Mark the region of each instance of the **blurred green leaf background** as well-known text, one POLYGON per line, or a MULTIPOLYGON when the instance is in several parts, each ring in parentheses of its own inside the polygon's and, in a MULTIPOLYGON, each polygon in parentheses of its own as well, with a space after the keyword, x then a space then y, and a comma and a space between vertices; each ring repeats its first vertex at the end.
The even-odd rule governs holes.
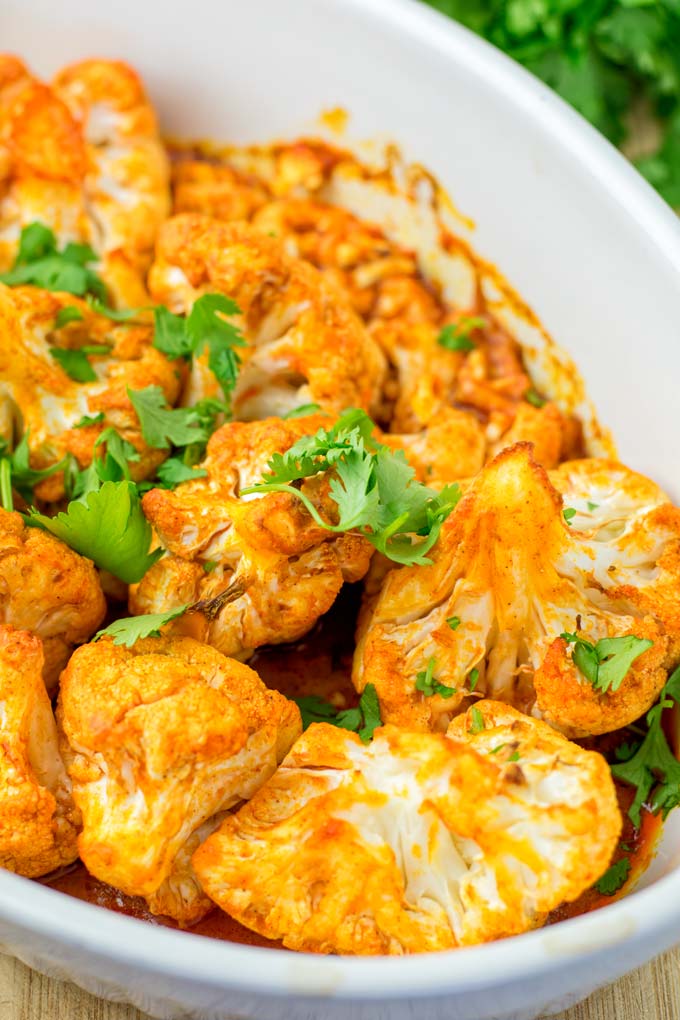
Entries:
POLYGON ((671 205, 680 209, 680 0, 422 0, 481 35, 522 64, 562 96, 615 144, 626 148, 640 116, 655 124, 656 130, 647 131, 648 150, 633 160, 640 171, 671 205))

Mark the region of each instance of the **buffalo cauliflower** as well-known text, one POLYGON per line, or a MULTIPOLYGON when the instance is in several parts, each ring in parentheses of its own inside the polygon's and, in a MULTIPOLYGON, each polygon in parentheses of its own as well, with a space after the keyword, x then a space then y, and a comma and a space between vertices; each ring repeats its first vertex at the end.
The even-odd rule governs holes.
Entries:
MULTIPOLYGON (((73 454, 81 468, 91 463, 95 443, 105 429, 112 427, 137 450, 137 459, 130 461, 131 476, 137 480, 151 476, 166 454, 150 447, 143 441, 139 420, 128 395, 128 388, 136 390, 159 385, 170 403, 179 396, 178 367, 152 346, 153 327, 144 323, 119 325, 92 310, 86 302, 67 293, 57 293, 30 286, 8 288, 0 284, 0 403, 5 411, 0 425, 10 443, 17 432, 27 433, 33 467, 44 468, 60 460, 67 453, 73 454), (95 346, 101 351, 87 356, 96 380, 79 382, 69 376, 52 351, 74 351, 95 346), (81 317, 58 327, 57 314, 66 307, 77 309, 81 317), (83 427, 83 417, 91 421, 83 427)), ((64 497, 63 472, 42 481, 37 493, 42 500, 55 501, 64 497)))
POLYGON ((73 783, 73 795, 84 822, 78 843, 81 858, 92 874, 129 894, 145 897, 153 913, 168 915, 184 925, 197 920, 211 907, 191 868, 190 855, 226 811, 251 796, 273 772, 302 729, 298 708, 277 692, 267 690, 253 670, 188 637, 139 640, 132 648, 118 646, 107 640, 83 646, 74 654, 62 676, 58 715, 63 754, 73 783))
MULTIPOLYGON (((247 347, 240 356, 243 362, 232 398, 234 416, 242 420, 260 419, 272 414, 284 414, 304 404, 317 403, 326 411, 339 412, 350 406, 374 409, 380 400, 385 366, 383 357, 342 294, 309 264, 288 255, 281 243, 242 223, 226 224, 203 216, 186 214, 169 220, 160 232, 155 261, 148 280, 153 297, 177 312, 188 312, 196 299, 206 292, 220 292, 232 298, 241 310, 247 347)), ((215 396, 217 384, 201 358, 196 360, 186 403, 203 396, 215 396)))
POLYGON ((357 736, 326 724, 313 724, 296 744, 277 772, 249 803, 225 821, 194 855, 193 864, 203 887, 217 904, 242 924, 295 950, 349 954, 400 954, 448 949, 497 939, 538 926, 559 903, 575 899, 604 873, 622 828, 615 791, 606 761, 598 754, 582 750, 547 727, 493 704, 476 709, 490 727, 486 741, 462 733, 448 736, 383 727, 367 747, 357 736))
MULTIPOLYGON (((187 633, 214 646, 225 654, 243 657, 262 644, 292 641, 304 635, 332 605, 344 581, 358 581, 367 571, 372 551, 369 541, 354 533, 334 534, 316 525, 300 501, 287 493, 240 497, 240 490, 260 480, 272 455, 287 451, 300 436, 312 434, 331 420, 318 414, 285 421, 276 418, 250 423, 232 422, 220 428, 210 439, 202 466, 207 476, 180 485, 173 491, 154 489, 143 496, 143 508, 168 554, 157 562, 131 592, 130 607, 134 614, 163 612, 187 603, 194 603, 192 611, 171 624, 174 633, 187 633)), ((327 516, 338 510, 329 497, 328 482, 321 477, 305 481, 303 490, 327 516)))
POLYGON ((60 242, 87 242, 101 258, 101 274, 115 303, 136 306, 145 302, 144 276, 150 261, 156 233, 170 208, 168 159, 159 136, 155 114, 134 71, 124 63, 92 59, 61 69, 50 86, 39 82, 16 57, 0 55, 0 161, 3 183, 0 201, 0 268, 7 268, 13 260, 22 228, 37 220, 52 228, 60 242))
POLYGON ((406 726, 443 730, 467 700, 484 694, 542 717, 572 737, 599 734, 625 726, 646 711, 657 698, 669 670, 680 658, 680 620, 677 609, 677 587, 680 580, 680 511, 669 504, 655 486, 618 464, 594 460, 563 466, 552 476, 565 495, 565 502, 533 459, 530 445, 518 444, 500 453, 475 479, 443 527, 429 566, 390 571, 362 629, 355 657, 354 680, 359 691, 369 682, 377 687, 384 720, 406 726), (640 650, 615 682, 600 680, 594 660, 584 674, 580 667, 584 656, 613 655, 620 645, 602 640, 615 638, 640 650))
POLYGON ((40 640, 32 634, 0 623, 0 866, 28 877, 38 877, 75 860, 78 854, 76 840, 79 817, 72 798, 70 781, 59 753, 57 730, 51 705, 42 680, 43 656, 40 640))
POLYGON ((25 527, 20 514, 0 510, 0 622, 33 632, 42 640, 44 655, 43 677, 48 688, 53 688, 74 646, 88 640, 96 630, 105 615, 106 605, 97 573, 91 561, 79 555, 53 536, 36 527, 25 527))

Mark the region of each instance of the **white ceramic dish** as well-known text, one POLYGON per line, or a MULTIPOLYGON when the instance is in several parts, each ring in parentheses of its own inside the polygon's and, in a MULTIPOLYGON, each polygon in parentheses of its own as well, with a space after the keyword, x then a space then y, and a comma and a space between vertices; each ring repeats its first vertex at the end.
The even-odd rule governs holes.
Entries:
MULTIPOLYGON (((83 55, 121 56, 140 68, 161 111, 165 130, 174 135, 251 141, 298 134, 313 125, 320 109, 342 105, 350 110, 355 137, 390 136, 401 141, 408 155, 430 167, 476 223, 475 249, 499 265, 554 335, 578 360, 604 422, 615 430, 623 460, 645 471, 680 497, 680 447, 674 443, 680 375, 680 228, 671 213, 615 151, 553 95, 485 44, 411 0, 192 0, 118 1, 110 6, 75 0, 2 0, 0 31, 3 49, 20 53, 44 73, 83 55)), ((0 871, 0 945, 46 973, 73 980, 99 995, 133 1002, 160 1018, 352 1020, 436 1020, 521 1020, 561 1009, 680 940, 680 811, 668 821, 659 853, 639 892, 599 912, 500 943, 431 956, 400 959, 321 958, 226 944, 154 927, 76 901, 36 884, 0 871)))

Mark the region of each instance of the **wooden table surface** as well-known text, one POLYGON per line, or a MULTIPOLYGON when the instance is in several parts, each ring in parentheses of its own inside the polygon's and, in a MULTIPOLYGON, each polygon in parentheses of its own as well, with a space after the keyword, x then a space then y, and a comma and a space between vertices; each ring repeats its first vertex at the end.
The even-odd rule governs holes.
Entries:
MULTIPOLYGON (((131 1007, 104 1002, 80 990, 76 986, 45 978, 13 959, 0 955, 0 1020, 146 1020, 146 1015, 131 1007)), ((558 1016, 554 1020, 680 1020, 680 947, 591 997, 582 1004, 558 1016)))

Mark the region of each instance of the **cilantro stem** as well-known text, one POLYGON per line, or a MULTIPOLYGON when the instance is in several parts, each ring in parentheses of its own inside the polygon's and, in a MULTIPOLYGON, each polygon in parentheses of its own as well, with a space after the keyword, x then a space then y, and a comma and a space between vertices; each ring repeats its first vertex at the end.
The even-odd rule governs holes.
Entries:
POLYGON ((3 457, 0 461, 0 501, 4 509, 10 512, 14 510, 12 487, 12 473, 10 460, 3 457))

